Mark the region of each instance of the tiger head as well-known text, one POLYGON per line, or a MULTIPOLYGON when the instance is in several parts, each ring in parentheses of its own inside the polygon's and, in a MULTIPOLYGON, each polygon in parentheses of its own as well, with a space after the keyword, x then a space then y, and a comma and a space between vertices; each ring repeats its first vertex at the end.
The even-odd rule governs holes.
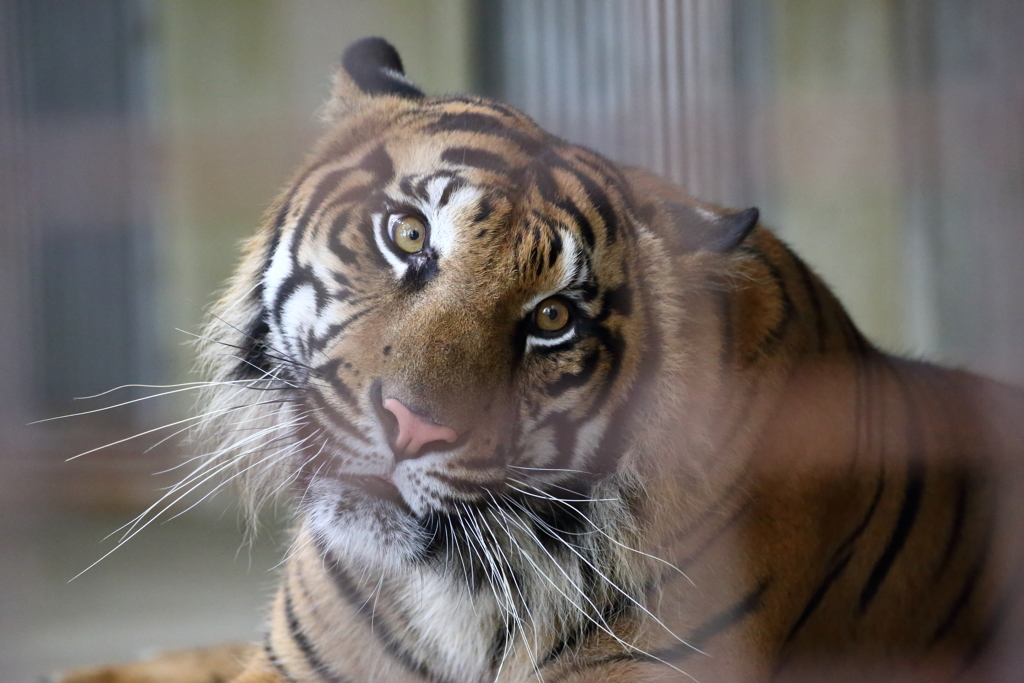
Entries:
POLYGON ((523 114, 506 105, 475 97, 427 97, 407 79, 396 51, 380 38, 356 42, 345 52, 325 114, 328 130, 253 240, 226 295, 214 310, 205 357, 220 385, 210 393, 211 428, 220 440, 220 456, 273 488, 292 488, 311 531, 334 551, 377 561, 423 556, 455 515, 508 500, 559 525, 572 518, 555 508, 595 501, 603 481, 618 481, 617 504, 629 507, 626 485, 643 466, 637 445, 640 426, 651 419, 650 389, 688 363, 679 288, 694 277, 677 271, 729 251, 745 238, 758 219, 755 210, 731 214, 695 204, 637 202, 636 180, 599 155, 548 134, 523 114))

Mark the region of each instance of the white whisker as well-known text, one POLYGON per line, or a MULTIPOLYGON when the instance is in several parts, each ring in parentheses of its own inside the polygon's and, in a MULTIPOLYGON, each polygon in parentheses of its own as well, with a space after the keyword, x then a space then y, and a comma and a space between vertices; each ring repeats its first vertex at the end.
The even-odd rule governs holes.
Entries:
POLYGON ((528 496, 549 500, 555 500, 564 503, 578 503, 601 502, 619 502, 619 499, 615 498, 610 498, 594 499, 590 498, 584 499, 560 499, 547 496, 539 495, 517 488, 514 486, 509 486, 514 490, 528 496))
MULTIPOLYGON (((609 534, 601 527, 597 525, 591 520, 574 508, 570 507, 570 511, 576 513, 577 518, 581 519, 589 524, 593 530, 598 532, 610 541, 619 547, 656 561, 665 565, 679 574, 695 587, 697 586, 688 575, 675 565, 662 558, 652 554, 647 553, 623 543, 609 534)), ((513 479, 513 481, 533 489, 542 494, 544 493, 541 489, 533 485, 513 479)), ((549 498, 554 502, 564 502, 555 497, 549 498)))
MULTIPOLYGON (((251 449, 240 452, 225 462, 217 464, 217 456, 229 450, 236 448, 246 442, 261 438, 270 432, 280 429, 286 429, 302 420, 303 414, 300 415, 285 423, 268 428, 241 441, 232 445, 230 449, 223 449, 210 453, 208 459, 202 463, 145 510, 131 522, 122 526, 109 534, 107 538, 127 528, 126 534, 131 532, 133 528, 164 500, 192 482, 198 477, 205 475, 204 470, 208 467, 215 465, 215 473, 220 472, 236 463, 241 457, 265 447, 265 444, 260 444, 251 449)), ((209 476, 203 480, 208 480, 209 476)))
MULTIPOLYGON (((696 652, 706 656, 706 653, 682 638, 675 633, 631 594, 623 589, 608 577, 595 564, 585 557, 571 544, 563 539, 541 519, 533 516, 534 521, 544 525, 551 533, 552 537, 560 542, 581 561, 585 563, 608 584, 648 616, 679 643, 691 648, 696 652)), ((514 505, 520 505, 514 501, 509 499, 514 505)))

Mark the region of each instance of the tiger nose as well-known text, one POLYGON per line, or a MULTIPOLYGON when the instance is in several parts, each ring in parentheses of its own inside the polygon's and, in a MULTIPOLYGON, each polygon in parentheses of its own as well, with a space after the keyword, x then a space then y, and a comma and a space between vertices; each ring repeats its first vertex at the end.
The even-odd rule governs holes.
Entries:
POLYGON ((397 461, 401 460, 415 458, 423 447, 430 443, 441 441, 450 443, 456 441, 458 436, 454 429, 433 423, 413 412, 398 400, 393 398, 383 400, 383 407, 394 415, 398 424, 398 434, 393 445, 397 461))

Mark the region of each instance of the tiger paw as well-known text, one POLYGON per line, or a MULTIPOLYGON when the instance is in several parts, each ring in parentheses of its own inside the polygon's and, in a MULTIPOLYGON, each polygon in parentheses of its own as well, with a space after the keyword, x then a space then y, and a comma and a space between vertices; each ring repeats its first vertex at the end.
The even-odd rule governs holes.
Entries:
POLYGON ((233 644, 206 648, 163 652, 152 657, 132 662, 71 670, 58 675, 54 679, 56 683, 224 683, 233 679, 240 673, 254 651, 251 645, 233 644))

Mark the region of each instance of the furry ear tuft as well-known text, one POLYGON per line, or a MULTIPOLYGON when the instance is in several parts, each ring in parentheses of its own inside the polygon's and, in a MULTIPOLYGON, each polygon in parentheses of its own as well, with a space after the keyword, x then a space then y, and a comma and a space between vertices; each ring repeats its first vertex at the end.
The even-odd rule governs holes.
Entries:
POLYGON ((381 37, 367 37, 352 43, 345 51, 342 57, 342 67, 363 92, 370 95, 395 95, 411 98, 421 98, 425 94, 406 77, 400 56, 394 47, 381 37))
POLYGON ((421 98, 425 94, 406 77, 401 59, 396 49, 381 37, 368 37, 358 40, 347 47, 342 56, 341 65, 344 72, 359 89, 365 95, 394 95, 411 98, 421 98))
POLYGON ((759 218, 759 210, 754 208, 733 212, 726 212, 708 209, 684 203, 668 201, 663 206, 674 226, 672 244, 673 250, 679 253, 689 253, 697 251, 728 252, 737 247, 757 225, 759 218))
POLYGON ((400 56, 392 45, 381 37, 367 37, 354 42, 343 53, 340 64, 336 71, 331 96, 322 113, 322 117, 329 122, 360 104, 381 96, 395 96, 413 100, 425 97, 424 93, 406 77, 400 56))

